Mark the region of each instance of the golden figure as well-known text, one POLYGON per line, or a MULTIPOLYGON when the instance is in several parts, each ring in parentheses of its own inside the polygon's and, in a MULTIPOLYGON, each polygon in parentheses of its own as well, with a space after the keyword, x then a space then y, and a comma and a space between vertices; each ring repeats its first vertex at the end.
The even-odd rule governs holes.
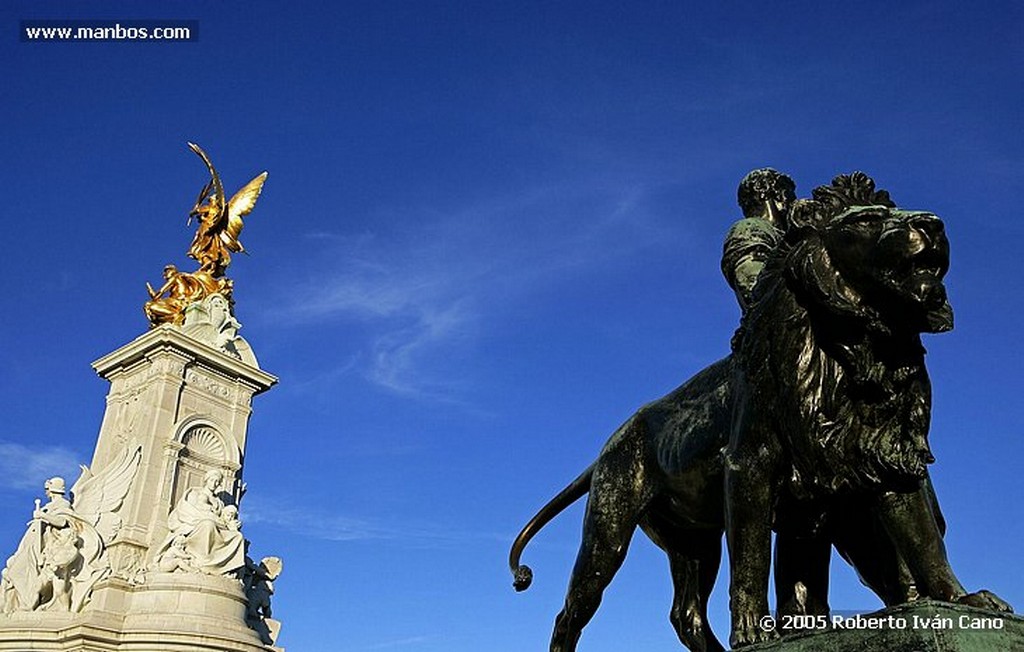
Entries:
POLYGON ((202 190, 190 214, 189 220, 196 218, 199 225, 187 255, 200 263, 200 269, 216 277, 222 276, 230 261, 230 252, 245 252, 244 248, 238 238, 243 226, 242 218, 250 213, 254 207, 267 177, 267 172, 263 172, 248 183, 226 202, 223 186, 219 176, 205 152, 196 144, 188 143, 189 147, 206 162, 212 179, 202 190))
POLYGON ((179 325, 184 323, 185 309, 191 304, 203 300, 206 296, 216 293, 223 294, 230 303, 233 286, 232 280, 225 278, 216 278, 201 269, 194 273, 180 272, 173 264, 165 266, 163 275, 166 282, 157 291, 148 283, 146 285, 151 299, 144 304, 144 311, 152 326, 167 323, 179 325))
POLYGON ((202 301, 211 294, 221 294, 232 305, 233 282, 223 275, 230 262, 230 253, 246 252, 238 238, 243 226, 243 218, 253 210, 267 176, 267 171, 252 179, 227 202, 220 177, 205 152, 197 145, 191 142, 187 145, 205 162, 212 179, 203 187, 189 215, 189 224, 194 217, 199 223, 187 255, 200 263, 199 269, 190 273, 179 271, 175 265, 166 265, 163 273, 164 283, 157 291, 147 282, 147 288, 150 298, 144 305, 144 311, 152 327, 167 323, 183 325, 188 305, 202 301))

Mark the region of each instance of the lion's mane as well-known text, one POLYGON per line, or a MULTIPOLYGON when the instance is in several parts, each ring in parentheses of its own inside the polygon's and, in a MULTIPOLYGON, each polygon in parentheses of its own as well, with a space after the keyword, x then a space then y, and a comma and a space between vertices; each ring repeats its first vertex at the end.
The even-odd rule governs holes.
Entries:
POLYGON ((828 250, 828 230, 840 228, 839 215, 857 205, 878 206, 881 212, 894 206, 885 192, 875 192, 872 180, 860 173, 836 178, 831 186, 816 189, 814 198, 797 206, 789 243, 768 262, 757 285, 753 306, 745 318, 735 353, 745 376, 751 404, 763 427, 773 428, 791 468, 790 489, 798 496, 820 496, 860 489, 912 487, 926 475, 925 465, 932 461, 927 442, 930 415, 931 391, 919 334, 899 327, 900 314, 885 314, 868 303, 862 290, 840 272, 832 257, 844 252, 828 250))

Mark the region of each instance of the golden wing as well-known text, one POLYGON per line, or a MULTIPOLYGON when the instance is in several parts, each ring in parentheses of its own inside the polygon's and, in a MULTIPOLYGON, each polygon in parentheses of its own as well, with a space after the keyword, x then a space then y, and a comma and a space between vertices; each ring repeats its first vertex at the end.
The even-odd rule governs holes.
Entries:
POLYGON ((240 233, 243 227, 243 217, 247 215, 252 211, 261 192, 268 173, 264 172, 253 179, 235 194, 228 203, 226 213, 226 222, 219 236, 227 249, 233 252, 245 252, 244 248, 238 239, 240 233))

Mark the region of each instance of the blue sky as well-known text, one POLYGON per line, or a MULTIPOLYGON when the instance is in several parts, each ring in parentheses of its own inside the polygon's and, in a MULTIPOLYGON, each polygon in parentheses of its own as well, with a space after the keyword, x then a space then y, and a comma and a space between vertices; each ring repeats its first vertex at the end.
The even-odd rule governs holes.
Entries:
MULTIPOLYGON (((157 283, 164 263, 188 264, 186 214, 207 173, 184 141, 201 143, 233 189, 266 168, 270 178, 241 238, 252 256, 235 258, 236 314, 263 367, 282 381, 254 402, 241 517, 256 554, 279 554, 286 562, 274 604, 288 649, 407 652, 545 650, 578 544, 582 502, 546 528, 525 553, 537 576, 530 592, 514 594, 505 564, 508 547, 522 523, 592 460, 607 436, 632 412, 725 354, 739 312, 718 268, 722 236, 736 217, 735 186, 749 169, 770 165, 792 174, 802 197, 838 173, 864 169, 904 207, 933 210, 946 220, 953 248, 948 284, 958 323, 952 333, 926 338, 935 392, 932 473, 949 526, 947 542, 953 566, 969 589, 987 587, 1024 609, 1018 550, 1024 531, 1020 492, 1021 294, 1022 88, 1024 8, 1019 2, 757 3, 340 2, 334 5, 223 1, 166 3, 17 1, 0 6, 0 131, 7 317, 1 324, 0 555, 12 554, 44 479, 90 459, 107 389, 88 364, 144 332, 145 282, 157 283), (199 20, 200 40, 194 43, 24 43, 16 35, 24 19, 169 19, 199 20)), ((667 621, 671 590, 665 557, 640 534, 581 644, 581 652, 681 649, 667 621)), ((831 602, 835 609, 870 609, 879 602, 837 561, 831 602)), ((722 638, 728 633, 724 577, 714 594, 712 624, 722 638)))

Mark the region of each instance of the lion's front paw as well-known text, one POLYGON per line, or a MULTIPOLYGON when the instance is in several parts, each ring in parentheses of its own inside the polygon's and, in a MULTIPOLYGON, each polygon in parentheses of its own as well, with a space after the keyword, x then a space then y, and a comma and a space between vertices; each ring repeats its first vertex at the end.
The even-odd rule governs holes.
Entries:
POLYGON ((980 591, 962 596, 955 601, 958 603, 983 609, 1007 613, 1013 613, 1013 609, 1011 605, 1003 600, 993 593, 987 590, 980 590, 980 591))
POLYGON ((760 612, 747 612, 734 617, 733 627, 730 638, 730 648, 736 648, 769 641, 778 638, 775 619, 766 613, 760 612))

